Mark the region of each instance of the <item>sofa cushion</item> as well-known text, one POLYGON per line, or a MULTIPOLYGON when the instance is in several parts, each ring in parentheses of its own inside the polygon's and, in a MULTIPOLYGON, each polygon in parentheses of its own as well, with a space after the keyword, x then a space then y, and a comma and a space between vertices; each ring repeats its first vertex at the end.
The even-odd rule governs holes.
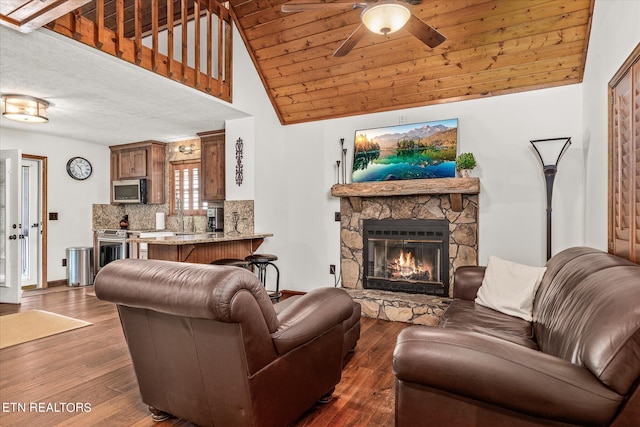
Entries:
POLYGON ((533 267, 505 260, 494 256, 490 256, 481 286, 478 291, 475 302, 511 316, 515 316, 527 321, 532 321, 532 310, 534 296, 547 267, 533 267))
POLYGON ((533 338, 533 332, 531 323, 517 317, 506 315, 502 313, 467 300, 455 299, 451 303, 441 318, 439 327, 461 330, 476 332, 505 340, 533 349, 538 350, 538 346, 533 338))

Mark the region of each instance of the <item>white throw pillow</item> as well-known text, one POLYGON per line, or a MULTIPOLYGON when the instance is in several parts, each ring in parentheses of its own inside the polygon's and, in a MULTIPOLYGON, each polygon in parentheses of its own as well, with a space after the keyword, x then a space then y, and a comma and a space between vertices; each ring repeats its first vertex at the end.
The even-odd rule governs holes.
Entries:
POLYGON ((547 267, 533 267, 505 260, 490 255, 482 284, 478 291, 475 302, 482 305, 512 316, 518 317, 528 321, 532 321, 532 314, 533 298, 547 267))

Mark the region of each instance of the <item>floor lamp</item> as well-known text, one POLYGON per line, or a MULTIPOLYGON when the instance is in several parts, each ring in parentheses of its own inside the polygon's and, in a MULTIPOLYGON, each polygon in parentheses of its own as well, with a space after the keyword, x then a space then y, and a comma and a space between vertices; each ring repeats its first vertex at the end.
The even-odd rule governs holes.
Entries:
POLYGON ((557 172, 557 166, 561 158, 571 143, 571 137, 556 138, 531 140, 531 142, 542 163, 546 186, 546 210, 547 228, 546 232, 547 248, 547 260, 551 259, 552 211, 552 195, 554 179, 557 172))

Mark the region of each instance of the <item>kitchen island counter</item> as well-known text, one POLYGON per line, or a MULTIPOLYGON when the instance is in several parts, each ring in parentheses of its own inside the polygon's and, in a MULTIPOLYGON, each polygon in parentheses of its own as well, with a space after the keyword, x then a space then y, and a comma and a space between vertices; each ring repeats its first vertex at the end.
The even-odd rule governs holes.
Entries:
POLYGON ((268 237, 272 237, 274 234, 266 233, 260 233, 245 235, 218 232, 214 233, 179 233, 169 236, 139 237, 131 237, 126 240, 130 243, 144 243, 158 245, 184 245, 235 241, 250 240, 254 240, 258 239, 261 241, 268 237))
POLYGON ((242 259, 255 252, 265 239, 274 235, 269 233, 257 233, 245 235, 221 233, 189 233, 165 236, 143 237, 131 237, 126 240, 134 253, 133 247, 138 249, 138 255, 131 254, 129 256, 149 259, 208 264, 216 260, 229 258, 242 259))

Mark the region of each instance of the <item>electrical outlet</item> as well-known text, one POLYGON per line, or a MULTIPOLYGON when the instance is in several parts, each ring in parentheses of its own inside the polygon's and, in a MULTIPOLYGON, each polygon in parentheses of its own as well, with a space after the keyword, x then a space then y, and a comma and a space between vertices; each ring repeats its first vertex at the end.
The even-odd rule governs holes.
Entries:
POLYGON ((336 273, 335 269, 335 265, 331 264, 329 268, 330 273, 331 275, 335 275, 336 273))
POLYGON ((68 259, 64 258, 62 260, 62 265, 63 267, 67 266, 67 260, 68 259))

